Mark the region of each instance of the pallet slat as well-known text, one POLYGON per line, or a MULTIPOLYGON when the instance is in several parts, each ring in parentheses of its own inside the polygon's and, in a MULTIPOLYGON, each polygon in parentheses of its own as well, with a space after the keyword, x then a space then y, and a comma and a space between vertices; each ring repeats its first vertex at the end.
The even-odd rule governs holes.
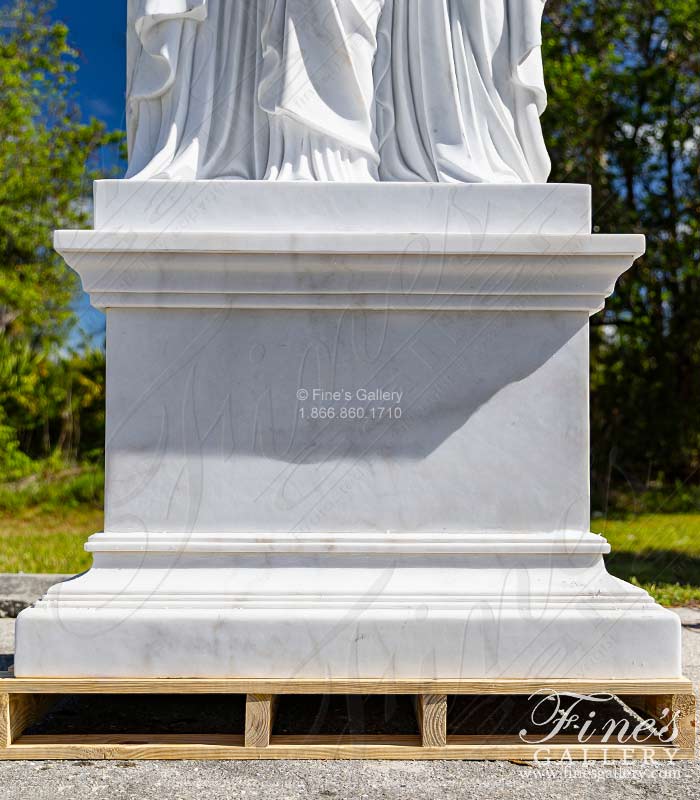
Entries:
POLYGON ((375 679, 308 680, 200 678, 161 678, 145 679, 123 678, 31 678, 13 677, 8 673, 0 673, 0 693, 113 694, 326 694, 528 694, 547 689, 585 693, 607 692, 623 695, 639 695, 693 693, 692 683, 687 678, 674 678, 650 680, 512 679, 389 680, 375 679))
POLYGON ((418 737, 376 737, 375 741, 337 743, 337 737, 329 737, 325 742, 320 736, 310 741, 290 743, 283 737, 264 748, 250 748, 240 745, 193 742, 132 743, 128 744, 57 743, 53 744, 31 743, 32 737, 23 738, 10 747, 0 752, 0 760, 49 759, 185 760, 316 759, 321 760, 344 759, 426 760, 437 759, 482 760, 582 760, 649 759, 652 752, 658 760, 692 758, 693 751, 674 748, 608 745, 554 744, 540 747, 515 743, 500 744, 484 742, 472 743, 455 742, 451 736, 445 747, 437 749, 421 747, 418 737), (412 739, 414 743, 408 743, 405 739, 412 739))

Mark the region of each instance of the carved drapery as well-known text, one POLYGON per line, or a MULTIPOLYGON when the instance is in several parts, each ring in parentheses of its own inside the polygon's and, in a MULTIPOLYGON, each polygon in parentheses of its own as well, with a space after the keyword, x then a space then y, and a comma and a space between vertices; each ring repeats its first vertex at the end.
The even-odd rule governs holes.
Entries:
POLYGON ((544 182, 550 170, 539 119, 547 103, 539 44, 543 0, 130 0, 129 87, 130 177, 186 179, 209 178, 344 181, 544 182))

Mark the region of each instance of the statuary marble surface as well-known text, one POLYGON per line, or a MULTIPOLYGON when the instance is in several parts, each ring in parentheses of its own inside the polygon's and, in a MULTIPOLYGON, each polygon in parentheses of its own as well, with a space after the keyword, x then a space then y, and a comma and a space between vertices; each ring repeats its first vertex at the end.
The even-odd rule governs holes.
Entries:
POLYGON ((538 118, 546 106, 540 31, 544 0, 275 0, 129 0, 128 39, 128 84, 129 178, 179 180, 212 179, 341 181, 346 182, 400 181, 405 182, 544 183, 551 169, 538 118))
MULTIPOLYGON (((538 184, 520 185, 400 183, 362 184, 333 183, 242 181, 194 181, 136 180, 102 180, 95 183, 95 230, 107 233, 158 233, 157 245, 170 249, 171 235, 179 233, 297 235, 336 236, 340 234, 370 234, 375 246, 383 233, 396 248, 398 235, 415 250, 433 240, 445 246, 451 237, 492 235, 511 236, 588 236, 591 231, 591 186, 579 184, 538 184)), ((61 247, 70 246, 70 234, 61 234, 61 247)))
POLYGON ((399 678, 517 677, 654 678, 680 676, 680 625, 641 590, 607 575, 605 539, 590 533, 588 481, 588 320, 612 290, 616 279, 644 250, 643 236, 590 234, 590 198, 586 187, 279 184, 128 182, 98 185, 95 231, 57 233, 56 247, 79 273, 94 304, 106 309, 108 350, 106 528, 88 541, 95 565, 87 574, 58 586, 17 620, 17 675, 399 678))

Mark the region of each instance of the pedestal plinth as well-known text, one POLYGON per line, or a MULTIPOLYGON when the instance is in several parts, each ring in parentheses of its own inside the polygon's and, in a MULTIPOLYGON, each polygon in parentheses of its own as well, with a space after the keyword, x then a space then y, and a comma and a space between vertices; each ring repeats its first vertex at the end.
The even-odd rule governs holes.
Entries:
POLYGON ((589 530, 588 453, 588 320, 645 246, 641 236, 591 235, 589 188, 580 186, 321 185, 218 182, 106 182, 97 186, 95 231, 57 233, 56 247, 80 276, 95 305, 108 311, 106 529, 89 540, 95 563, 88 573, 55 588, 17 620, 17 676, 336 678, 651 678, 680 676, 680 624, 643 591, 607 575, 603 560, 609 545, 589 530))

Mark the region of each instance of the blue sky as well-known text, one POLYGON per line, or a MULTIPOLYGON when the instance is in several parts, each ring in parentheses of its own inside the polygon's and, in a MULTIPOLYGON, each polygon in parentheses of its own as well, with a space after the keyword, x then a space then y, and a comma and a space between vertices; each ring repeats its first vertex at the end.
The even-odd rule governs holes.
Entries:
MULTIPOLYGON (((103 121, 112 129, 125 129, 124 97, 125 93, 126 23, 127 0, 99 0, 93 3, 86 0, 57 0, 53 16, 68 24, 71 44, 79 53, 79 68, 76 87, 77 97, 85 118, 95 117, 103 121)), ((96 345, 104 344, 104 315, 90 306, 88 297, 83 294, 76 303, 81 327, 96 345)))
POLYGON ((66 23, 69 27, 71 44, 80 52, 77 80, 78 99, 86 117, 94 116, 106 122, 110 128, 124 128, 125 122, 124 108, 126 37, 126 12, 127 0, 99 0, 93 3, 82 0, 57 0, 54 17, 66 23))

